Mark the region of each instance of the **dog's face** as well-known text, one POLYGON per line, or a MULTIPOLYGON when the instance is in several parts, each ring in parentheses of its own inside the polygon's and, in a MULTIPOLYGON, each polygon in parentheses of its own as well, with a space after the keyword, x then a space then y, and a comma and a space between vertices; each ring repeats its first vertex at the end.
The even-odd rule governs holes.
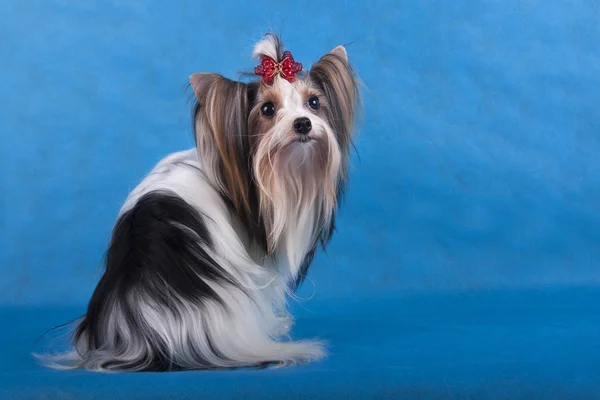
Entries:
MULTIPOLYGON (((215 74, 193 74, 190 80, 199 104, 196 114, 196 140, 200 161, 209 178, 231 201, 240 216, 249 223, 259 215, 266 230, 268 244, 274 244, 279 238, 288 219, 297 220, 307 210, 316 210, 320 223, 328 223, 337 203, 338 192, 346 177, 346 166, 353 129, 358 92, 357 83, 344 48, 340 46, 331 51, 314 64, 308 73, 289 80, 277 75, 271 82, 257 81, 250 83, 235 82, 215 74)), ((281 43, 275 36, 269 35, 255 46, 254 54, 257 58, 267 56, 280 62, 283 51, 281 43)))

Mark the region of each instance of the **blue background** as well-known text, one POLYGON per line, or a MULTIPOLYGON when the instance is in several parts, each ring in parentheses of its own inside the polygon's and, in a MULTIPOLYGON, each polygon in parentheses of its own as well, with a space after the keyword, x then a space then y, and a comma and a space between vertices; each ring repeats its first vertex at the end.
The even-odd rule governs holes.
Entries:
POLYGON ((600 162, 600 4, 596 1, 455 1, 281 2, 126 1, 4 0, 0 2, 0 268, 0 396, 103 396, 162 395, 169 396, 270 395, 374 398, 378 396, 444 398, 508 396, 514 398, 600 396, 600 162), (80 315, 101 273, 101 260, 116 214, 127 194, 163 155, 193 146, 187 78, 193 72, 217 72, 232 78, 255 65, 250 56, 252 46, 269 28, 281 33, 287 48, 307 67, 338 44, 347 44, 349 56, 364 83, 364 114, 347 199, 339 215, 339 229, 326 255, 320 253, 299 296, 310 301, 295 302, 299 337, 323 336, 332 342, 332 356, 324 362, 283 371, 146 375, 107 377, 81 372, 59 373, 38 368, 29 355, 43 330, 80 315))

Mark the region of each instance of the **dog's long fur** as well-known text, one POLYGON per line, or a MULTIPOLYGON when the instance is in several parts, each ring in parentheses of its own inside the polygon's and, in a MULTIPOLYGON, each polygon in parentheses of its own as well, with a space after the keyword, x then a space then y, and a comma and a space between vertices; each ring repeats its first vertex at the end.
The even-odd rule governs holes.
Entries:
MULTIPOLYGON (((198 102, 194 112, 196 148, 170 155, 162 160, 131 193, 120 211, 107 252, 105 271, 89 303, 86 314, 76 325, 73 351, 45 358, 52 367, 108 371, 149 371, 226 368, 306 362, 324 357, 323 345, 316 341, 284 341, 293 321, 286 309, 286 297, 305 277, 316 248, 327 244, 334 230, 334 215, 347 178, 347 164, 359 94, 356 77, 341 45, 324 56, 312 66, 309 72, 292 83, 278 76, 271 86, 258 81, 243 84, 212 73, 194 74, 189 78, 198 102), (313 127, 309 134, 300 138, 291 126, 298 117, 309 117, 313 127), (277 110, 273 118, 265 118, 260 111, 265 102, 272 102, 277 110), (308 106, 307 98, 318 96, 320 108, 316 111, 308 106)), ((284 47, 277 36, 268 34, 255 47, 253 55, 257 60, 266 55, 280 61, 284 47)))

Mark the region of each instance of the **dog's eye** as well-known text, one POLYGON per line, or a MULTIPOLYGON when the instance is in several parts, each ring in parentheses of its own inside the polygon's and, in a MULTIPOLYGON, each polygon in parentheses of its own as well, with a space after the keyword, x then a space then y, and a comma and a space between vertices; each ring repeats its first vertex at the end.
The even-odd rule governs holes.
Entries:
POLYGON ((267 102, 262 105, 261 109, 261 113, 264 117, 268 118, 272 118, 274 116, 275 112, 275 107, 273 103, 271 102, 267 102))
POLYGON ((320 104, 319 100, 317 96, 311 96, 308 100, 308 105, 314 110, 318 110, 320 106, 320 104))

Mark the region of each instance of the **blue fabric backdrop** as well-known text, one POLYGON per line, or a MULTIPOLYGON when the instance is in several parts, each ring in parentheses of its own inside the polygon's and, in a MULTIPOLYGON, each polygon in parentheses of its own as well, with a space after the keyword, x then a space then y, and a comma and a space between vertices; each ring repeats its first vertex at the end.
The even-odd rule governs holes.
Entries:
POLYGON ((337 396, 480 397, 502 395, 548 398, 549 394, 599 395, 600 285, 600 26, 598 1, 370 1, 287 2, 128 1, 4 0, 0 2, 0 347, 0 395, 33 397, 50 392, 50 398, 104 395, 127 398, 137 393, 189 396, 280 395, 332 398, 326 388, 337 396), (29 354, 42 330, 80 315, 101 273, 100 263, 115 217, 124 198, 150 168, 167 153, 192 146, 187 78, 193 71, 218 72, 232 78, 255 65, 249 57, 253 43, 270 28, 280 33, 297 60, 308 66, 337 44, 344 44, 364 84, 365 119, 356 146, 348 196, 339 217, 339 228, 327 253, 318 255, 299 297, 311 300, 298 303, 298 336, 325 335, 338 349, 327 362, 290 370, 107 378, 85 373, 57 373, 36 367, 29 354))

